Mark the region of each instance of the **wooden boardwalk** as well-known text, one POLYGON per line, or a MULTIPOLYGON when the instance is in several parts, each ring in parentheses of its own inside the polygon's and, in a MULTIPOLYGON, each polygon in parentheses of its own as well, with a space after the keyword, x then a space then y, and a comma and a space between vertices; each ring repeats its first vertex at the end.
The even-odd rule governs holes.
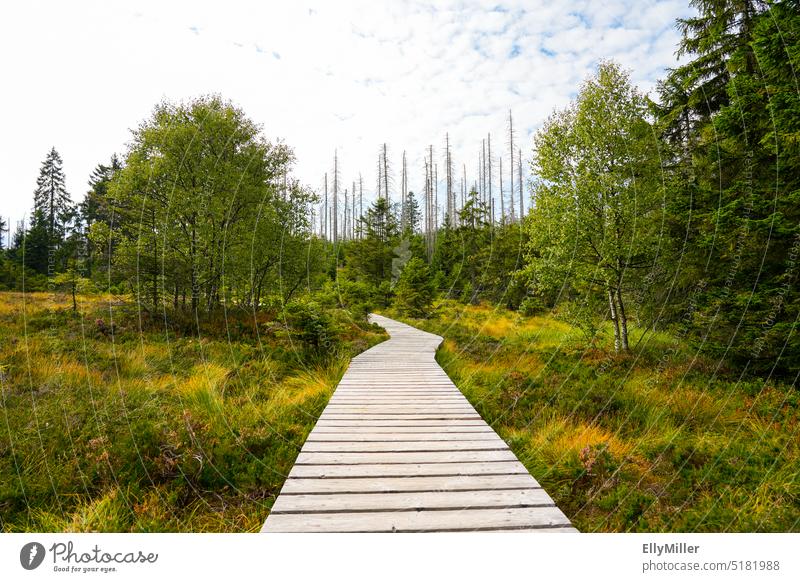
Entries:
POLYGON ((575 532, 569 521, 491 427, 485 423, 433 358, 442 338, 381 316, 371 315, 372 320, 387 329, 391 338, 354 358, 301 451, 261 532, 391 532, 498 531, 575 532))

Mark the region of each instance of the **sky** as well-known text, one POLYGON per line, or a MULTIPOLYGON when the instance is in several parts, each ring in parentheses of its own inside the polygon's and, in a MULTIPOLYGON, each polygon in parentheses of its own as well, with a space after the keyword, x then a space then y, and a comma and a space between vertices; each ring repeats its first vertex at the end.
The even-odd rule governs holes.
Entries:
POLYGON ((54 145, 63 158, 69 193, 77 201, 83 198, 91 170, 114 153, 124 154, 132 132, 162 99, 177 101, 216 92, 242 108, 271 141, 281 140, 293 148, 297 159, 295 174, 304 183, 318 190, 337 150, 343 182, 349 184, 361 174, 370 193, 376 188, 378 148, 386 142, 396 184, 390 194, 398 196, 400 157, 407 150, 411 190, 420 191, 424 180, 422 156, 430 143, 442 171, 445 134, 449 133, 455 165, 466 164, 468 182, 474 181, 482 139, 492 133, 494 165, 504 156, 504 184, 508 188, 507 116, 511 108, 526 168, 533 134, 553 110, 565 106, 601 59, 612 58, 631 71, 633 82, 649 93, 667 68, 675 66, 678 38, 674 19, 692 14, 687 0, 569 0, 400 2, 396 0, 343 1, 173 2, 32 1, 1 4, 0 11, 0 111, 0 214, 15 222, 30 212, 35 181, 46 153, 54 145))

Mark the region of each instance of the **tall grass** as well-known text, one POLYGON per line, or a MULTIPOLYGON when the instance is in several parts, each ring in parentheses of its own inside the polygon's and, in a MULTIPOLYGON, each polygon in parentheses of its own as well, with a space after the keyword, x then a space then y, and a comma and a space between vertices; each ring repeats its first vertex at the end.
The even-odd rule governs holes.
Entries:
POLYGON ((0 528, 5 531, 258 531, 298 452, 345 369, 350 356, 383 339, 377 332, 354 325, 346 314, 335 314, 338 349, 327 356, 309 359, 283 326, 262 316, 255 323, 229 312, 226 327, 217 320, 202 322, 199 330, 153 319, 141 326, 135 310, 116 297, 80 297, 80 314, 72 314, 70 300, 43 294, 1 293, 0 302, 0 528))
MULTIPOLYGON (((581 332, 549 317, 526 317, 489 306, 467 306, 448 301, 439 306, 437 318, 408 322, 446 337, 437 357, 447 373, 582 531, 800 531, 800 399, 796 388, 761 379, 728 377, 722 364, 695 352, 667 333, 648 333, 631 355, 614 355, 608 332, 590 346, 581 332)), ((638 341, 642 330, 632 330, 632 346, 638 341)))

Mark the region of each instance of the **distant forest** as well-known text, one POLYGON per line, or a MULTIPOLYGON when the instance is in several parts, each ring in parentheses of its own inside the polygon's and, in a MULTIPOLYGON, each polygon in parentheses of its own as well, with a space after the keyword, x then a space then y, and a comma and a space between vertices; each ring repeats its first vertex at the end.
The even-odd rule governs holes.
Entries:
POLYGON ((260 126, 224 97, 211 95, 180 103, 161 102, 136 130, 126 152, 97 165, 83 200, 76 206, 66 189, 61 157, 54 147, 46 156, 35 184, 32 210, 23 224, 0 224, 8 242, 0 252, 0 290, 131 294, 145 311, 163 316, 188 311, 200 319, 219 310, 279 310, 296 302, 348 309, 354 318, 363 319, 369 310, 392 306, 416 318, 434 314, 436 297, 501 305, 528 315, 552 313, 585 331, 587 341, 609 329, 618 352, 635 351, 627 330, 669 331, 739 373, 796 380, 800 367, 798 268, 800 242, 800 3, 796 0, 719 2, 694 0, 697 16, 677 22, 683 38, 676 49, 684 64, 667 72, 654 95, 646 96, 632 84, 630 74, 614 61, 602 61, 565 108, 553 111, 529 143, 517 138, 511 112, 505 136, 476 136, 478 162, 453 159, 447 134, 427 149, 423 168, 408 168, 407 159, 378 144, 377 175, 367 195, 361 173, 344 178, 336 153, 318 192, 300 183, 293 173, 295 158, 291 147, 263 136, 260 126), (409 174, 424 175, 424 190, 411 192, 409 174))

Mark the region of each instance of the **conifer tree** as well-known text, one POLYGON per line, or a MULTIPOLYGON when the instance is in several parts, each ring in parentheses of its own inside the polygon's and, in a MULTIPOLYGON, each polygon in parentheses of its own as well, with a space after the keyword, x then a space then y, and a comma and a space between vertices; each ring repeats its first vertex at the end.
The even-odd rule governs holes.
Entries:
POLYGON ((66 224, 73 216, 74 211, 72 202, 66 188, 62 160, 54 146, 47 155, 41 166, 34 193, 34 220, 43 220, 48 236, 52 243, 57 244, 63 240, 66 224))

